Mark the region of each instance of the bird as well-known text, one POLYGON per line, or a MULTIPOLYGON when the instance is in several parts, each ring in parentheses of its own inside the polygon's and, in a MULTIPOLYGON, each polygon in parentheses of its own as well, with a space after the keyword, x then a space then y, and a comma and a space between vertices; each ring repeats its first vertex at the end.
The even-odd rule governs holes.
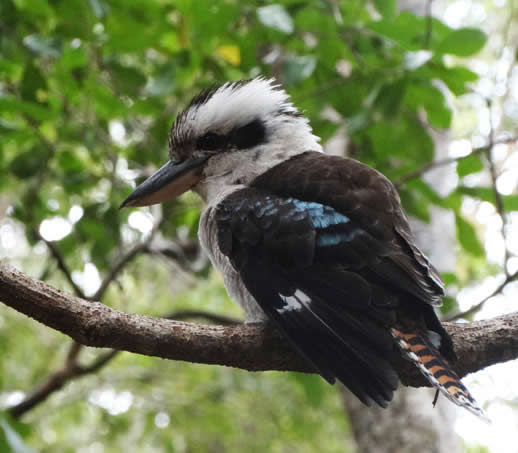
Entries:
POLYGON ((367 406, 375 404, 385 408, 393 398, 400 379, 389 358, 396 352, 411 361, 434 387, 451 401, 487 421, 487 417, 454 371, 455 356, 452 341, 434 311, 444 297, 444 284, 438 271, 417 246, 395 187, 382 173, 352 158, 326 155, 307 118, 295 107, 286 91, 273 78, 257 77, 252 79, 226 82, 202 90, 175 119, 168 140, 169 160, 130 194, 120 207, 147 206, 173 199, 191 189, 206 202, 199 223, 199 240, 215 268, 221 272, 228 295, 242 307, 247 322, 269 322, 283 334, 286 340, 305 360, 310 368, 330 383, 339 381, 367 406))

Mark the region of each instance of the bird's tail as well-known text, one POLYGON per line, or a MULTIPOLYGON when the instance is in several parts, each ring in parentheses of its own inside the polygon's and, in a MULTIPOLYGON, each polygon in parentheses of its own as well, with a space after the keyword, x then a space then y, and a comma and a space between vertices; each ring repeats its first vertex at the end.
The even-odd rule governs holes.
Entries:
POLYGON ((452 402, 466 409, 487 422, 491 422, 464 385, 449 363, 431 343, 424 335, 413 333, 405 333, 399 330, 392 328, 391 332, 399 347, 402 351, 405 357, 414 363, 431 384, 448 398, 452 402))

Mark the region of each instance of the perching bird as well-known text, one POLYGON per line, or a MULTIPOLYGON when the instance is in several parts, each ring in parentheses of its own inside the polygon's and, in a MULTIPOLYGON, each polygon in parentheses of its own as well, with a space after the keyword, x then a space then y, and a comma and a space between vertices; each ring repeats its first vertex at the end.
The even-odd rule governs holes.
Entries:
POLYGON ((455 403, 484 418, 484 414, 450 365, 455 359, 451 340, 432 308, 440 305, 444 287, 440 274, 417 247, 395 188, 381 173, 353 159, 325 155, 306 118, 292 105, 286 92, 271 80, 257 78, 252 80, 231 82, 202 91, 176 119, 169 137, 170 161, 134 190, 121 206, 145 206, 172 199, 190 189, 199 194, 207 204, 200 221, 199 238, 215 267, 222 273, 228 293, 244 310, 248 321, 271 320, 316 371, 330 383, 339 380, 366 405, 374 402, 385 408, 397 387, 398 376, 389 360, 394 347, 415 364, 434 387, 455 403))

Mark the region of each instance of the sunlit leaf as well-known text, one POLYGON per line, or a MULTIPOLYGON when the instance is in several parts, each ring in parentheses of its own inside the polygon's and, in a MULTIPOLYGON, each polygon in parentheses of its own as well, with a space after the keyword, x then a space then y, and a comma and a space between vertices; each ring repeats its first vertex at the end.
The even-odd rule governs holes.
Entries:
POLYGON ((22 438, 9 424, 5 418, 0 418, 0 428, 2 429, 5 440, 9 448, 12 453, 35 453, 37 452, 25 444, 22 438))
POLYGON ((240 50, 239 47, 232 45, 226 45, 216 48, 216 54, 223 58, 227 62, 235 66, 237 66, 240 64, 241 60, 240 50))
MULTIPOLYGON (((489 187, 472 187, 460 186, 456 189, 458 193, 465 195, 495 204, 495 197, 494 190, 489 187)), ((500 196, 502 200, 503 208, 508 211, 514 210, 518 210, 518 195, 505 195, 501 194, 500 196)))
POLYGON ((480 155, 472 154, 467 157, 462 159, 457 162, 457 173, 459 177, 463 177, 469 174, 479 172, 483 170, 484 166, 480 155))
POLYGON ((257 9, 257 15, 260 21, 265 25, 273 28, 285 33, 292 33, 294 30, 294 26, 293 21, 289 13, 285 10, 283 6, 276 4, 267 6, 261 7, 257 9))
POLYGON ((105 1, 101 0, 88 0, 91 7, 93 11, 95 16, 99 19, 103 17, 107 14, 109 10, 109 6, 108 5, 105 1))
POLYGON ((26 36, 23 40, 23 44, 29 49, 39 56, 44 57, 59 57, 61 54, 61 42, 56 38, 50 38, 37 34, 31 34, 33 35, 26 36))
POLYGON ((462 215, 456 213, 455 220, 456 220, 457 238, 460 244, 465 251, 472 255, 482 257, 480 256, 484 256, 484 249, 480 241, 477 236, 476 232, 472 224, 467 221, 462 215))
POLYGON ((390 18, 394 17, 397 13, 397 0, 374 0, 374 4, 376 8, 381 15, 386 18, 390 18))
POLYGON ((487 39, 487 35, 479 29, 471 28, 462 28, 452 32, 437 46, 436 51, 440 53, 445 53, 465 57, 475 54, 481 50, 485 44, 487 39))
POLYGON ((414 109, 420 107, 421 107, 426 111, 428 120, 431 125, 438 128, 448 128, 450 125, 452 116, 452 112, 448 105, 442 92, 436 87, 430 83, 419 83, 415 82, 410 84, 406 94, 405 102, 414 109))

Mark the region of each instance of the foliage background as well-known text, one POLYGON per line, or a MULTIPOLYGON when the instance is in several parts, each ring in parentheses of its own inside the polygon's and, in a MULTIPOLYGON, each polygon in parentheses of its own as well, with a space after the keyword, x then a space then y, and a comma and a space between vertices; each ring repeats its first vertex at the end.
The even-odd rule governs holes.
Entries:
MULTIPOLYGON (((464 310, 518 270, 517 197, 518 159, 513 142, 493 146, 490 153, 470 151, 516 134, 518 122, 518 72, 515 67, 517 34, 516 0, 422 2, 423 13, 400 12, 395 1, 264 1, 152 0, 0 0, 0 256, 56 286, 72 290, 48 244, 56 246, 80 291, 91 297, 119 257, 138 243, 148 244, 110 286, 102 302, 123 310, 161 316, 178 309, 195 309, 241 316, 196 246, 196 233, 201 203, 192 195, 153 209, 117 210, 132 187, 167 159, 166 139, 174 117, 196 92, 212 83, 261 75, 276 76, 308 116, 316 132, 330 147, 374 166, 397 183, 407 212, 424 223, 441 211, 444 224, 456 230, 456 259, 441 268, 450 292, 441 311, 447 317, 464 310), (438 141, 452 141, 441 154, 455 159, 438 185, 421 167, 434 160, 438 141)), ((314 376, 273 373, 252 374, 229 369, 163 361, 123 353, 98 373, 73 382, 17 422, 5 414, 0 420, 0 451, 109 453, 122 451, 177 452, 262 451, 339 452, 351 446, 349 427, 339 393, 314 376)), ((71 345, 66 338, 2 307, 0 314, 0 403, 6 408, 20 401, 47 376, 61 366, 71 345)), ((81 363, 94 360, 99 351, 82 350, 81 363)), ((513 308, 502 300, 497 311, 513 308)))

